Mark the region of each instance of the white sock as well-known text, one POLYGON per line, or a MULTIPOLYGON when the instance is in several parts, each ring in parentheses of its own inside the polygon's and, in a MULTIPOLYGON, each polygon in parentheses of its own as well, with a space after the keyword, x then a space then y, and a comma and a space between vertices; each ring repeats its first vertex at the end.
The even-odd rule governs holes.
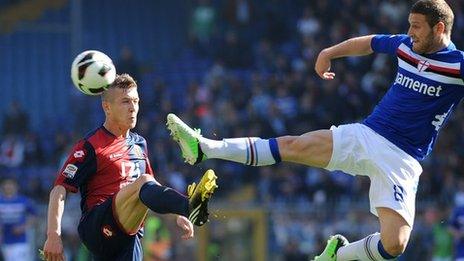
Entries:
POLYGON ((276 139, 263 139, 255 137, 246 137, 244 138, 237 138, 218 140, 212 140, 204 138, 200 138, 200 145, 203 152, 207 158, 217 158, 241 163, 253 166, 262 166, 275 164, 276 162, 280 162, 280 154, 278 148, 276 139))
POLYGON ((349 244, 338 249, 337 254, 337 261, 349 261, 353 260, 370 261, 379 261, 390 260, 395 257, 387 259, 380 254, 378 246, 380 239, 380 233, 375 233, 364 238, 358 241, 350 243, 349 244))

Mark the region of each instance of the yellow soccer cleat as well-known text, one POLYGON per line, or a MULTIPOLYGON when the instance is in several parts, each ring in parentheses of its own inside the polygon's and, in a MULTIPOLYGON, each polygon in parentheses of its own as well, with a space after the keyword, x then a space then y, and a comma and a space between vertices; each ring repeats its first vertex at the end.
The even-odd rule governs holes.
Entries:
POLYGON ((193 224, 197 226, 201 226, 205 224, 208 220, 208 202, 217 187, 216 181, 217 177, 212 169, 208 169, 205 173, 198 184, 198 186, 195 182, 188 186, 187 193, 188 191, 189 207, 189 214, 188 218, 193 224))

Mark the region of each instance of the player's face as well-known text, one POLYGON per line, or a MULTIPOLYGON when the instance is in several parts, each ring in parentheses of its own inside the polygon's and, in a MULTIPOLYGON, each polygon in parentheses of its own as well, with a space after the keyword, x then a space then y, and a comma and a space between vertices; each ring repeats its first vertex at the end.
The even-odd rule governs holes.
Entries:
POLYGON ((413 44, 413 48, 412 46, 413 51, 420 54, 433 52, 437 42, 438 38, 435 34, 433 28, 428 24, 426 20, 426 16, 422 14, 412 13, 409 16, 409 21, 410 27, 409 25, 408 35, 412 38, 413 44))
POLYGON ((112 94, 112 98, 109 102, 108 110, 110 111, 106 116, 123 130, 128 130, 134 128, 136 124, 137 120, 137 116, 139 109, 139 97, 138 93, 137 88, 133 88, 125 89, 117 88, 111 91, 115 92, 112 94))
POLYGON ((8 180, 4 182, 3 187, 3 192, 5 196, 9 197, 13 196, 17 194, 17 190, 18 190, 17 186, 15 182, 10 180, 8 180))

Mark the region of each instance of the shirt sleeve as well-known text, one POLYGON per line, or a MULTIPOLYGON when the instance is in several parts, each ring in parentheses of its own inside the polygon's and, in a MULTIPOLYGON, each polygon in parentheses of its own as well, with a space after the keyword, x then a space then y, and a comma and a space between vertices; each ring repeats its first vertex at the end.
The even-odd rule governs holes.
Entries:
POLYGON ((81 140, 74 146, 69 155, 66 161, 59 172, 55 181, 55 185, 61 185, 65 187, 67 191, 75 193, 77 192, 79 187, 85 183, 91 175, 95 174, 97 168, 95 151, 91 144, 86 140, 81 140))
POLYGON ((462 51, 461 53, 462 59, 461 58, 460 68, 461 78, 464 82, 464 54, 462 51))
POLYGON ((146 173, 152 175, 153 177, 155 173, 154 172, 151 165, 149 158, 148 148, 147 143, 145 138, 143 138, 142 147, 145 156, 146 166, 146 173))
POLYGON ((155 174, 151 166, 151 164, 149 159, 147 156, 146 161, 146 170, 147 174, 152 174, 150 175, 155 176, 155 174))
POLYGON ((410 39, 410 37, 406 35, 376 35, 372 38, 371 43, 371 47, 374 52, 379 53, 384 53, 394 55, 396 54, 396 51, 400 44, 408 39, 410 39))

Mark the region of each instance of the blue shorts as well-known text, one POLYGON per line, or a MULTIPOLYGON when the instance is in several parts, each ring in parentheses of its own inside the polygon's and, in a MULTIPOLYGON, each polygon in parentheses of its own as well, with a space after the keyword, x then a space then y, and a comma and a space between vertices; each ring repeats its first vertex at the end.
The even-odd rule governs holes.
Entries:
POLYGON ((113 213, 113 206, 112 208, 113 197, 109 198, 103 203, 94 207, 83 215, 80 221, 78 228, 79 235, 83 243, 93 255, 95 260, 103 260, 138 261, 143 259, 143 254, 141 242, 142 233, 140 231, 134 235, 127 234, 120 226, 113 213))

